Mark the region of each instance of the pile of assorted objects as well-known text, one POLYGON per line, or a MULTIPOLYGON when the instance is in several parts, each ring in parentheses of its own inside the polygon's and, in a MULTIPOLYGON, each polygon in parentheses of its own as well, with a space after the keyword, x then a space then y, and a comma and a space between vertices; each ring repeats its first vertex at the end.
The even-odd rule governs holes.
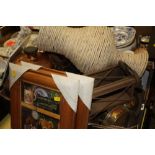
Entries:
POLYGON ((11 57, 18 51, 26 40, 28 40, 28 34, 30 34, 30 29, 26 28, 27 27, 22 27, 6 26, 1 26, 0 29, 0 101, 1 99, 0 108, 0 120, 2 120, 10 111, 9 98, 8 81, 7 82, 8 74, 8 68, 11 57))
MULTIPOLYGON (((55 69, 72 72, 80 74, 84 74, 95 78, 94 90, 93 95, 92 105, 89 118, 88 128, 95 128, 99 129, 108 128, 142 128, 143 119, 144 112, 144 108, 142 108, 145 104, 145 93, 143 88, 142 88, 140 76, 145 71, 141 69, 141 73, 139 75, 125 63, 121 61, 111 67, 104 68, 104 71, 99 72, 91 74, 81 72, 75 66, 72 62, 60 53, 58 52, 54 52, 58 49, 55 49, 52 54, 51 59, 52 57, 53 67, 55 69)), ((112 27, 114 35, 116 48, 121 52, 126 51, 132 55, 132 51, 136 49, 136 40, 135 36, 136 32, 134 28, 126 27, 112 27)), ((143 63, 147 63, 148 59, 147 57, 143 63)))
MULTIPOLYGON (((140 79, 135 71, 134 71, 127 65, 123 62, 120 61, 116 66, 109 68, 108 68, 104 71, 99 73, 88 75, 91 77, 95 78, 95 79, 92 104, 89 119, 88 128, 94 128, 98 129, 107 128, 141 128, 143 112, 141 109, 142 105, 145 104, 144 93, 141 83, 140 79)), ((80 74, 82 74, 68 59, 61 55, 57 55, 53 53, 52 55, 53 59, 54 69, 55 69, 72 72, 80 74), (63 60, 63 64, 62 62, 61 60, 63 60)))
MULTIPOLYGON (((141 79, 146 69, 148 62, 148 54, 146 48, 137 49, 136 36, 136 30, 132 27, 74 27, 39 27, 39 34, 32 34, 23 52, 31 56, 34 58, 32 50, 39 51, 43 51, 43 53, 50 53, 49 61, 52 69, 53 69, 71 72, 78 74, 83 74, 95 78, 94 88, 91 109, 89 117, 88 128, 95 128, 99 129, 108 128, 141 128, 144 120, 144 106, 146 102, 145 93, 143 88, 141 79)), ((37 59, 29 60, 32 61, 38 60, 37 59)))

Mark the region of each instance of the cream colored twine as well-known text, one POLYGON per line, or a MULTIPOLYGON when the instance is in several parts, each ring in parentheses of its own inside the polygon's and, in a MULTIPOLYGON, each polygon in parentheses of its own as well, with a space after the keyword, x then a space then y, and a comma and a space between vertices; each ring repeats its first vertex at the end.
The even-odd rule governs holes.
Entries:
POLYGON ((148 52, 144 49, 138 49, 133 53, 127 53, 118 51, 115 46, 113 33, 111 31, 109 27, 93 26, 87 27, 77 28, 58 26, 49 26, 45 27, 41 27, 39 32, 38 41, 38 48, 41 50, 54 52, 63 55, 67 58, 82 72, 86 74, 90 74, 102 71, 106 69, 108 67, 112 65, 116 65, 117 64, 119 60, 121 60, 127 64, 134 70, 138 73, 139 76, 143 76, 142 75, 147 65, 148 59, 148 52))

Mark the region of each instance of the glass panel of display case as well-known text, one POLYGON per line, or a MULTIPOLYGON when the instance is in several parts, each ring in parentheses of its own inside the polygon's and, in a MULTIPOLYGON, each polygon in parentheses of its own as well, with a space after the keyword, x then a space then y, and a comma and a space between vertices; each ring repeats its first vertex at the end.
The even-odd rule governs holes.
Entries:
POLYGON ((23 102, 26 104, 33 105, 40 108, 47 110, 56 114, 59 114, 59 105, 62 100, 62 96, 60 92, 59 91, 45 88, 35 85, 29 83, 25 83, 24 81, 23 86, 23 102))
POLYGON ((59 120, 57 119, 55 119, 39 112, 34 110, 29 109, 24 107, 22 107, 22 128, 25 129, 57 129, 59 126, 59 120))

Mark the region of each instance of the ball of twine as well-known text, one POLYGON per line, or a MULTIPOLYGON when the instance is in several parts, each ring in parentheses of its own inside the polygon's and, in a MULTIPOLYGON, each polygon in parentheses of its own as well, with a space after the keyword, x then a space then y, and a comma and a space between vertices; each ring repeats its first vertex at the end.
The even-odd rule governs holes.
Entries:
POLYGON ((86 74, 90 74, 99 72, 104 70, 108 67, 114 65, 116 65, 120 60, 124 62, 128 65, 134 70, 136 71, 139 76, 143 76, 142 75, 147 65, 148 59, 148 52, 144 49, 138 49, 134 52, 131 53, 121 52, 117 50, 114 41, 114 36, 109 27, 101 26, 92 26, 88 27, 76 28, 61 26, 48 26, 46 27, 41 27, 40 29, 37 44, 38 42, 38 48, 41 50, 54 52, 63 55, 67 58, 82 72, 86 74))

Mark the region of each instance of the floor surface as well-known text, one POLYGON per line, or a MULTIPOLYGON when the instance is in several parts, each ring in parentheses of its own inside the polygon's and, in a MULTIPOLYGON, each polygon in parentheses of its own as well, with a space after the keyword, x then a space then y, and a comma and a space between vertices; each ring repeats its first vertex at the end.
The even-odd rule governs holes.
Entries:
POLYGON ((7 114, 0 122, 0 129, 10 129, 11 127, 11 119, 10 114, 7 114))

